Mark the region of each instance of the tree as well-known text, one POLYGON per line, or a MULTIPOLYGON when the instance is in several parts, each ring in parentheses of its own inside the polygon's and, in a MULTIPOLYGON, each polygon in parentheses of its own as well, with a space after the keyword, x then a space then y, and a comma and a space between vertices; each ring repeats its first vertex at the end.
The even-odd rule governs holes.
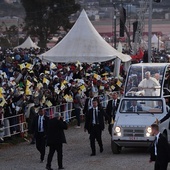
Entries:
POLYGON ((25 9, 26 15, 25 22, 26 24, 25 29, 29 35, 37 36, 40 40, 38 45, 41 47, 46 47, 47 40, 51 34, 55 34, 62 29, 66 31, 68 31, 72 26, 72 25, 69 20, 70 15, 75 13, 80 9, 80 5, 75 3, 75 0, 21 0, 22 5, 25 9))

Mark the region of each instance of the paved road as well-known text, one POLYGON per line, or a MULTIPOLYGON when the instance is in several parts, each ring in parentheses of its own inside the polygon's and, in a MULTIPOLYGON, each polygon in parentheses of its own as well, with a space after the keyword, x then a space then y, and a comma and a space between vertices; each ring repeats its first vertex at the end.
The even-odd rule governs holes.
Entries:
MULTIPOLYGON (((74 129, 74 127, 71 127, 65 132, 67 140, 67 144, 64 145, 64 161, 63 163, 66 170, 153 170, 154 163, 149 163, 149 156, 145 149, 123 149, 122 153, 117 155, 113 155, 111 151, 110 142, 110 137, 106 127, 105 132, 104 130, 103 134, 104 153, 100 153, 97 145, 97 155, 93 157, 90 157, 91 151, 89 145, 89 138, 88 134, 83 131, 83 128, 79 129, 74 129)), ((40 164, 39 159, 39 152, 35 149, 35 145, 31 145, 27 142, 14 146, 7 148, 0 149, 0 170, 45 170, 47 154, 46 152, 45 162, 40 164)), ((52 165, 53 170, 57 170, 57 159, 55 153, 54 158, 52 165)), ((170 164, 168 169, 170 170, 170 164)), ((48 147, 47 150, 48 153, 48 147)))

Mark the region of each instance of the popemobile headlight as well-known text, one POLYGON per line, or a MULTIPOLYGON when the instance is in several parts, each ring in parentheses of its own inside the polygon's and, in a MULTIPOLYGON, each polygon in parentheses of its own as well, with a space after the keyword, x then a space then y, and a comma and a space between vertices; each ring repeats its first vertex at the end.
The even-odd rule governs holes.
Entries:
POLYGON ((152 131, 151 127, 147 127, 147 129, 146 129, 149 134, 150 132, 150 135, 152 131))
POLYGON ((150 137, 152 132, 152 131, 151 127, 147 127, 146 130, 146 137, 150 137))
POLYGON ((115 127, 115 132, 118 133, 121 131, 121 128, 118 126, 115 127))

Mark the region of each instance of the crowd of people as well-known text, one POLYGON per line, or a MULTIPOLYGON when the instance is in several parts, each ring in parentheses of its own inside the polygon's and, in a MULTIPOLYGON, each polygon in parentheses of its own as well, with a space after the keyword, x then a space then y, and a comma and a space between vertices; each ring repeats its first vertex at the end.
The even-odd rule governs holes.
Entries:
MULTIPOLYGON (((91 91, 93 92, 95 97, 98 96, 103 107, 106 108, 107 102, 110 97, 110 92, 117 91, 123 94, 123 86, 125 78, 125 73, 122 63, 120 70, 120 77, 114 77, 113 74, 114 66, 113 61, 104 62, 99 64, 99 63, 90 64, 77 62, 78 63, 60 63, 44 62, 39 59, 38 55, 45 51, 44 49, 37 49, 32 48, 28 49, 0 49, 0 124, 0 133, 1 141, 3 140, 3 136, 10 136, 20 131, 20 127, 19 125, 20 119, 19 115, 23 115, 27 122, 29 133, 33 119, 38 112, 39 107, 49 108, 55 106, 59 106, 60 112, 63 112, 66 108, 62 106, 67 103, 67 109, 70 110, 70 114, 75 114, 77 121, 76 129, 80 127, 80 114, 83 109, 85 103, 85 99, 89 97, 91 91)), ((65 119, 69 120, 69 114, 65 119)))

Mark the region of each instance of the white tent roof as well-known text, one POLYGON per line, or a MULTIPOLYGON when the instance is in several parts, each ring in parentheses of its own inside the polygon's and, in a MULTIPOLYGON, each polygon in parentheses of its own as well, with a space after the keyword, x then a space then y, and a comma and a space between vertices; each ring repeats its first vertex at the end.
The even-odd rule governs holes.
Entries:
POLYGON ((83 10, 80 15, 76 22, 72 28, 68 33, 58 44, 48 51, 44 53, 39 56, 42 60, 46 61, 57 62, 67 62, 69 63, 78 61, 83 62, 89 63, 106 61, 117 57, 121 59, 124 62, 131 60, 131 56, 123 54, 119 52, 109 45, 99 34, 93 26, 87 16, 86 12, 83 10))
POLYGON ((157 39, 159 38, 154 34, 151 40, 152 43, 157 43, 158 45, 158 40, 161 45, 163 42, 160 40, 157 39))
POLYGON ((41 48, 39 47, 31 40, 30 36, 28 36, 28 38, 20 45, 16 47, 14 47, 14 49, 21 48, 28 48, 26 49, 33 48, 41 48))

